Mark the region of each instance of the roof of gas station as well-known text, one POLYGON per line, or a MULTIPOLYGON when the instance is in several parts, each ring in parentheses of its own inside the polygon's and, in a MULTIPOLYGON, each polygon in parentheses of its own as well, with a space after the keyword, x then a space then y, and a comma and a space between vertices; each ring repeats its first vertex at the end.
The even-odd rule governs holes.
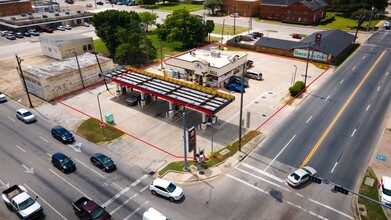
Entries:
POLYGON ((208 115, 214 115, 230 103, 234 101, 235 97, 229 94, 217 91, 213 89, 193 84, 180 80, 152 73, 126 66, 122 69, 118 69, 114 71, 101 73, 103 76, 123 86, 126 86, 158 97, 165 100, 170 101, 207 114, 208 115))

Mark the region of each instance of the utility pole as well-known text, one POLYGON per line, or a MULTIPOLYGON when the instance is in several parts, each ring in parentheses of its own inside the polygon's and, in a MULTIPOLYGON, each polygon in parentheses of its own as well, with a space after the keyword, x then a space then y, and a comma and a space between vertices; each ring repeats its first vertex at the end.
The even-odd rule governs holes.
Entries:
POLYGON ((374 10, 375 12, 375 7, 372 7, 371 10, 371 14, 367 28, 366 32, 367 31, 368 32, 370 28, 371 21, 373 16, 374 10))
POLYGON ((235 8, 234 12, 235 10, 234 15, 234 35, 236 35, 236 23, 237 9, 237 4, 235 4, 235 8))
POLYGON ((224 32, 225 20, 224 18, 223 20, 223 24, 221 37, 221 41, 220 45, 222 45, 224 32))
POLYGON ((243 101, 244 85, 244 78, 245 64, 243 64, 241 79, 241 88, 242 86, 241 95, 240 108, 239 125, 239 151, 241 151, 242 143, 242 119, 243 105, 243 101))
POLYGON ((76 58, 78 68, 80 77, 81 79, 81 81, 83 89, 85 88, 85 87, 81 71, 78 59, 77 54, 74 50, 73 52, 76 58))
POLYGON ((311 41, 310 40, 307 54, 306 71, 305 69, 304 83, 304 87, 306 87, 306 83, 308 70, 309 61, 310 57, 311 41))
POLYGON ((103 72, 98 58, 97 55, 97 53, 96 52, 92 53, 95 55, 98 65, 98 66, 100 70, 102 78, 103 77, 103 81, 105 85, 107 90, 109 91, 109 89, 104 76, 103 76, 103 72))
POLYGON ((25 88, 26 93, 27 93, 28 100, 29 102, 30 108, 34 108, 30 98, 29 92, 27 87, 23 72, 21 66, 21 62, 24 60, 22 59, 15 54, 16 59, 18 64, 18 69, 22 78, 23 83, 25 88))
POLYGON ((358 32, 359 29, 364 21, 365 15, 363 13, 364 9, 363 11, 363 8, 360 14, 357 18, 358 18, 358 23, 354 38, 354 41, 351 43, 354 44, 357 38, 358 32))

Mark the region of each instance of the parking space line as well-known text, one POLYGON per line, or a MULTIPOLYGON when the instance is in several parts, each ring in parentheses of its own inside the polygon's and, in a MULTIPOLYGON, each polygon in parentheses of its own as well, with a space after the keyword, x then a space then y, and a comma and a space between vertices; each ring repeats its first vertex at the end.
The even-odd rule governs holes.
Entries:
POLYGON ((264 170, 265 171, 269 168, 272 163, 277 159, 275 158, 279 158, 278 157, 285 149, 293 140, 296 136, 295 134, 290 140, 284 147, 273 159, 264 170))
POLYGON ((331 171, 332 174, 333 172, 336 167, 338 163, 339 162, 336 162, 331 171))
POLYGON ((377 91, 379 91, 381 87, 379 86, 377 89, 377 91))
POLYGON ((136 213, 145 205, 149 203, 149 201, 146 201, 142 204, 135 210, 130 214, 123 219, 126 220, 130 218, 131 217, 136 213))
POLYGON ((49 143, 49 141, 40 136, 39 136, 41 139, 48 143, 49 143))
POLYGON ((310 116, 306 122, 307 124, 312 118, 312 116, 310 116))
POLYGON ((26 151, 19 146, 17 145, 15 146, 25 153, 26 151))
POLYGON ((340 82, 341 85, 344 81, 344 80, 343 78, 340 82))
POLYGON ((325 101, 329 101, 327 100, 329 99, 331 95, 328 95, 326 99, 325 100, 325 101))
POLYGON ((351 137, 353 137, 356 131, 356 130, 355 128, 351 135, 351 137))
POLYGON ((370 107, 370 105, 368 105, 366 109, 366 111, 368 111, 370 107))
POLYGON ((61 217, 66 220, 68 219, 66 218, 58 211, 52 206, 36 192, 26 184, 24 184, 27 189, 28 187, 29 191, 30 191, 38 196, 39 196, 40 200, 41 200, 52 209, 61 217))

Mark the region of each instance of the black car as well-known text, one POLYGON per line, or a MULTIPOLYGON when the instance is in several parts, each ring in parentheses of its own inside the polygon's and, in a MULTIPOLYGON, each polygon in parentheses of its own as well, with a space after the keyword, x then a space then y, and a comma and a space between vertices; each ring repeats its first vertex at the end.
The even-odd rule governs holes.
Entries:
MULTIPOLYGON (((141 100, 141 93, 137 92, 133 94, 126 100, 126 101, 129 106, 133 106, 138 105, 138 104, 141 100)), ((144 95, 144 99, 147 103, 148 102, 151 100, 151 96, 150 95, 145 93, 144 95)))
POLYGON ((106 172, 115 170, 116 169, 116 165, 112 159, 105 155, 101 153, 98 153, 94 155, 90 158, 91 163, 101 169, 106 172))
POLYGON ((63 172, 75 171, 76 169, 75 163, 71 160, 71 158, 67 156, 62 153, 59 152, 52 155, 52 165, 54 166, 63 172))
POLYGON ((101 1, 100 1, 95 4, 99 5, 103 5, 105 4, 101 1))
POLYGON ((31 35, 28 31, 24 31, 26 32, 23 32, 23 35, 26 37, 31 37, 31 35))
POLYGON ((69 131, 68 130, 61 126, 56 126, 52 128, 51 131, 52 136, 63 143, 73 143, 75 140, 73 134, 69 131))

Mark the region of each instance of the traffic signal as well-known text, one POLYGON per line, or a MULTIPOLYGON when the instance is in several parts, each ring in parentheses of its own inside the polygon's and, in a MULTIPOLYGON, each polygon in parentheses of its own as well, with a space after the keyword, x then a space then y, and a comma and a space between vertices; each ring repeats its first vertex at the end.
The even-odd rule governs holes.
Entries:
POLYGON ((341 186, 335 185, 334 190, 343 194, 348 195, 349 191, 343 187, 341 186))
POLYGON ((316 183, 320 184, 322 181, 323 180, 319 177, 315 176, 309 176, 309 180, 316 183))

